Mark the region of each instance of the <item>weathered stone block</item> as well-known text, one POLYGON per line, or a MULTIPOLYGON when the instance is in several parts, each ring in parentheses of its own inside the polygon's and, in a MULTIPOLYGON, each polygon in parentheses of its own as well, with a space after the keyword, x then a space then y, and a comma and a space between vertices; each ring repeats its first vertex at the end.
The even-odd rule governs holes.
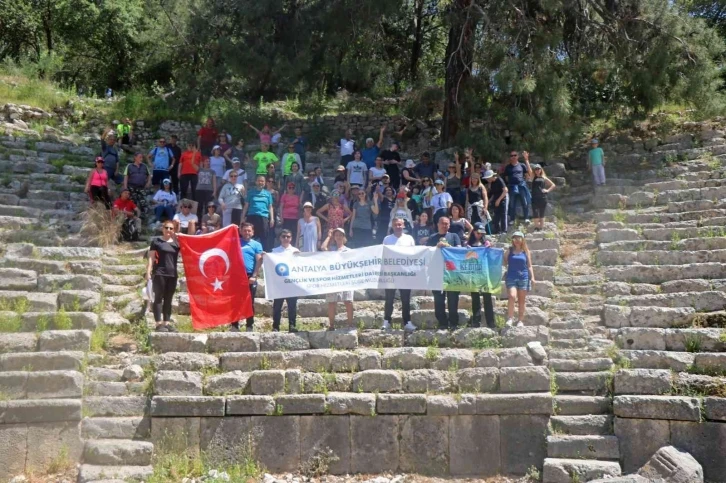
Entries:
POLYGON ((341 349, 355 349, 358 345, 358 336, 356 330, 344 329, 340 329, 333 331, 322 331, 308 332, 308 337, 311 349, 326 349, 330 348, 341 349))
POLYGON ((278 417, 258 416, 252 416, 250 429, 253 436, 254 457, 271 472, 285 472, 296 471, 300 465, 300 416, 282 416, 278 417))
POLYGON ((194 456, 199 454, 200 446, 201 418, 197 417, 155 417, 151 419, 151 440, 157 452, 169 452, 181 454, 184 453, 194 456))
POLYGON ((537 366, 535 367, 505 367, 500 369, 499 380, 499 385, 501 392, 511 393, 518 392, 535 392, 537 391, 550 392, 550 371, 545 367, 537 366))
POLYGON ((726 424, 714 422, 692 422, 670 421, 671 433, 671 444, 682 451, 688 452, 703 466, 705 481, 726 481, 726 461, 723 457, 723 449, 726 445, 726 424))
POLYGON ((544 414, 548 415, 552 413, 552 397, 550 394, 536 393, 528 394, 488 394, 476 396, 477 414, 492 415, 536 414, 544 414))
POLYGON ((615 417, 614 422, 614 433, 619 439, 620 452, 624 473, 634 473, 660 448, 670 443, 670 430, 669 421, 665 420, 645 419, 630 419, 615 417))
POLYGON ((346 474, 350 472, 351 459, 350 428, 349 418, 332 416, 301 416, 300 421, 300 458, 303 465, 312 458, 331 449, 338 459, 330 463, 328 470, 330 474, 346 474))
POLYGON ((623 369, 616 372, 614 382, 615 394, 651 394, 655 395, 666 394, 671 390, 672 378, 671 371, 663 369, 623 369))
POLYGON ((275 399, 271 396, 258 396, 245 395, 241 396, 229 396, 226 400, 226 415, 270 415, 274 413, 275 409, 275 399))
POLYGON ((399 464, 399 416, 378 416, 374 417, 356 416, 350 416, 351 440, 351 472, 358 473, 380 473, 397 471, 399 464))
POLYGON ((5 424, 24 423, 38 423, 72 421, 81 421, 81 401, 74 399, 45 399, 43 400, 28 400, 8 401, 5 408, 3 421, 5 424))
POLYGON ((255 333, 241 333, 221 332, 209 333, 207 341, 207 349, 210 353, 233 352, 258 352, 260 349, 260 341, 259 334, 255 333))
POLYGON ((275 397, 276 410, 284 414, 324 414, 326 399, 324 395, 320 394, 294 394, 292 395, 283 395, 275 397))
POLYGON ((477 367, 491 367, 498 368, 500 364, 499 357, 497 353, 493 351, 489 350, 484 350, 476 354, 474 365, 477 367))
POLYGON ((459 408, 459 404, 453 396, 443 395, 432 395, 427 397, 427 414, 431 416, 450 416, 458 414, 459 408))
POLYGON ((452 391, 454 386, 452 372, 427 369, 407 371, 403 372, 403 381, 404 391, 409 393, 446 392, 452 391))
POLYGON ((426 349, 419 347, 405 347, 387 350, 384 354, 382 359, 381 366, 386 369, 396 369, 405 370, 422 369, 427 368, 428 362, 426 358, 426 349))
POLYGON ((154 387, 154 391, 156 395, 165 396, 202 396, 202 375, 200 372, 184 371, 160 371, 155 374, 154 387))
POLYGON ((248 391, 250 374, 238 370, 233 372, 209 377, 206 382, 204 389, 205 395, 230 395, 235 394, 239 395, 244 394, 248 391))
POLYGON ((581 481, 591 481, 605 476, 610 477, 620 476, 621 470, 619 462, 578 459, 554 458, 547 458, 544 463, 543 472, 543 481, 550 483, 571 483, 574 475, 581 481))
POLYGON ((207 352, 207 346, 206 348, 208 338, 207 334, 201 333, 166 333, 154 332, 149 335, 149 342, 153 350, 160 353, 173 352, 207 352))
POLYGON ((263 371, 254 371, 250 377, 250 389, 252 394, 263 395, 269 395, 277 393, 284 392, 285 384, 285 371, 277 370, 267 370, 263 371))
POLYGON ((91 332, 87 330, 63 330, 57 331, 54 330, 50 331, 45 331, 40 334, 38 342, 38 351, 86 351, 90 350, 90 342, 91 332))
POLYGON ((353 391, 371 392, 400 392, 402 389, 402 377, 399 372, 390 370, 371 370, 358 373, 353 376, 352 385, 353 391))
POLYGON ((151 442, 139 441, 117 440, 90 440, 85 443, 83 450, 83 460, 85 464, 100 465, 119 465, 144 466, 150 464, 154 446, 151 442))
POLYGON ((225 401, 224 397, 186 396, 156 396, 152 399, 151 408, 151 413, 152 417, 220 417, 224 416, 225 410, 225 401))
POLYGON ((74 371, 40 371, 28 373, 26 398, 31 399, 58 398, 77 398, 82 396, 83 390, 84 377, 80 372, 74 371))
POLYGON ((627 418, 660 419, 665 419, 691 421, 699 421, 700 417, 700 406, 697 398, 681 396, 615 396, 613 404, 613 411, 616 416, 627 418))
POLYGON ((331 392, 326 397, 329 413, 336 415, 353 414, 367 416, 375 415, 376 405, 376 396, 373 394, 364 394, 331 392))
POLYGON ((219 359, 213 355, 198 353, 168 352, 154 357, 154 362, 156 370, 171 370, 194 371, 200 371, 206 368, 215 368, 219 367, 219 359))
POLYGON ((275 332, 271 333, 264 333, 260 334, 260 351, 283 351, 306 350, 311 348, 307 332, 292 333, 275 332))
POLYGON ((475 368, 463 369, 456 372, 457 383, 460 391, 477 393, 484 392, 492 392, 496 391, 499 385, 499 369, 493 368, 487 368, 477 367, 475 368))
POLYGON ((501 469, 500 420, 498 416, 460 416, 449 417, 450 457, 450 463, 449 470, 451 475, 484 477, 499 474, 501 469))
POLYGON ((516 348, 510 348, 501 350, 498 355, 500 368, 509 367, 526 367, 535 365, 532 357, 528 350, 524 347, 518 347, 516 348))
POLYGON ((421 416, 402 416, 400 420, 401 429, 400 440, 400 470, 405 472, 438 475, 444 475, 448 473, 449 450, 449 418, 445 417, 421 416))
POLYGON ((507 474, 526 474, 531 466, 541 469, 542 463, 547 454, 546 439, 548 416, 527 416, 517 415, 515 416, 500 416, 500 440, 501 462, 501 472, 507 474))
POLYGON ((688 453, 680 451, 672 446, 666 446, 657 451, 649 461, 638 471, 638 475, 657 481, 666 481, 674 483, 698 483, 703 482, 703 469, 699 463, 693 456, 688 453))
POLYGON ((25 464, 27 457, 27 450, 28 428, 27 424, 2 424, 0 427, 0 459, 3 463, 0 467, 0 480, 9 481, 14 477, 25 472, 25 464))
POLYGON ((127 397, 85 397, 83 401, 85 415, 91 417, 99 417, 103 416, 114 417, 137 416, 145 414, 148 408, 148 401, 146 397, 140 397, 131 396, 127 397))
MULTIPOLYGON (((0 339, 0 353, 13 353, 32 352, 36 350, 37 346, 37 333, 3 333, 0 339)), ((9 318, 15 316, 10 313, 6 313, 9 318)))
POLYGON ((379 394, 377 400, 377 412, 380 414, 426 414, 426 396, 422 394, 379 394))
POLYGON ((46 470, 53 460, 57 458, 64 451, 70 463, 77 463, 80 459, 83 447, 77 422, 73 421, 35 424, 28 424, 28 456, 26 462, 26 471, 39 471, 46 470))
POLYGON ((220 366, 223 371, 236 371, 251 372, 256 370, 273 369, 283 369, 287 367, 285 355, 281 352, 242 352, 240 353, 225 353, 220 355, 220 366))

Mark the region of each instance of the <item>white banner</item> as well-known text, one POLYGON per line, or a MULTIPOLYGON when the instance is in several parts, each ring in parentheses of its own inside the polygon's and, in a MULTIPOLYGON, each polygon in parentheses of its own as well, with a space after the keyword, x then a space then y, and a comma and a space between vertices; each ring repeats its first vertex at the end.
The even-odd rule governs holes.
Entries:
POLYGON ((263 264, 266 298, 271 299, 322 294, 361 289, 375 289, 394 288, 432 290, 441 290, 443 281, 443 260, 439 249, 428 247, 402 247, 378 245, 344 252, 326 252, 290 254, 266 253, 263 257, 263 264))

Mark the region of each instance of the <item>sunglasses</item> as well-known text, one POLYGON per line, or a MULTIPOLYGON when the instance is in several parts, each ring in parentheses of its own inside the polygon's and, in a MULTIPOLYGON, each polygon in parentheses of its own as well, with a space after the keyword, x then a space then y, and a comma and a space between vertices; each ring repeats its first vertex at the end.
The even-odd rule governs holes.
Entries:
POLYGON ((516 157, 519 155, 515 154, 510 154, 510 157, 516 157))
POLYGON ((230 174, 229 177, 232 178, 237 178, 238 176, 239 175, 234 175, 230 174))

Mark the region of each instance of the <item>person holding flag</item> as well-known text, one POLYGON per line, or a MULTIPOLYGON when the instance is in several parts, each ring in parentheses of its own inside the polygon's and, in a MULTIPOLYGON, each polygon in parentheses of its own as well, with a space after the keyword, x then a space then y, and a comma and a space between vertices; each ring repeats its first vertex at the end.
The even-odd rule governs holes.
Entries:
MULTIPOLYGON (((228 324, 232 321, 236 321, 253 316, 254 312, 252 303, 254 295, 249 289, 252 284, 256 285, 256 271, 252 270, 250 274, 255 276, 248 279, 242 253, 238 226, 230 226, 210 233, 199 235, 177 235, 182 257, 188 290, 190 309, 194 330, 202 330, 228 324)), ((253 256, 253 266, 256 260, 253 256)), ((259 256, 256 261, 259 264, 259 256)))
MULTIPOLYGON (((262 256, 264 251, 261 243, 253 239, 254 233, 254 226, 250 223, 242 223, 240 227, 241 239, 241 251, 243 258, 245 271, 246 271, 250 296, 250 301, 251 315, 246 318, 246 332, 252 332, 254 325, 254 300, 257 289, 257 278, 261 265, 262 256)), ((230 332, 240 332, 239 321, 231 323, 230 332)))
MULTIPOLYGON (((483 292, 479 291, 471 292, 472 308, 472 327, 480 327, 481 323, 481 299, 483 295, 486 326, 495 330, 494 304, 492 294, 488 292, 483 292)), ((486 225, 481 222, 476 222, 469 238, 468 243, 469 247, 483 247, 488 248, 492 246, 491 242, 486 235, 487 234, 486 225)))
POLYGON ((153 313, 156 324, 156 332, 177 332, 176 328, 171 324, 171 316, 172 302, 176 289, 178 276, 177 265, 180 248, 176 234, 174 223, 170 220, 166 220, 163 226, 162 236, 152 240, 148 253, 148 262, 145 280, 151 280, 154 294, 152 306, 153 313))
MULTIPOLYGON (((434 290, 433 293, 434 300, 435 316, 438 322, 439 331, 454 330, 458 329, 458 305, 460 292, 456 291, 442 291, 434 290), (448 304, 448 318, 447 320, 446 304, 448 304)), ((428 246, 441 248, 448 247, 460 247, 462 244, 458 235, 454 233, 449 233, 450 223, 448 216, 440 216, 437 223, 438 232, 430 236, 426 245, 428 246)))
MULTIPOLYGON (((405 221, 402 217, 397 217, 392 220, 393 234, 386 236, 383 241, 383 245, 388 245, 414 247, 415 242, 412 236, 404 233, 405 221)), ((408 332, 412 332, 416 330, 416 326, 411 321, 410 307, 411 293, 410 289, 399 288, 402 306, 403 326, 404 330, 408 332)), ((394 297, 396 289, 385 289, 385 295, 384 318, 382 330, 386 331, 391 329, 390 321, 392 317, 394 297)))

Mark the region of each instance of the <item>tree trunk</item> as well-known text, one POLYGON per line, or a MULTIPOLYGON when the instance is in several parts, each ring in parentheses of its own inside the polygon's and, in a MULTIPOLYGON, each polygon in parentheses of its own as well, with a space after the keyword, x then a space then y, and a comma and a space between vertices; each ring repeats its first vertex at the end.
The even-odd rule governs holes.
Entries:
POLYGON ((46 40, 46 48, 50 54, 53 50, 52 27, 52 11, 51 6, 52 2, 51 0, 47 0, 46 3, 45 15, 42 16, 43 29, 45 34, 46 40))
POLYGON ((414 16, 413 20, 414 26, 414 37, 410 55, 409 74, 412 85, 416 83, 418 74, 418 66, 420 59, 423 46, 423 9, 425 0, 415 0, 414 7, 414 16))
POLYGON ((443 116, 441 139, 443 145, 448 145, 454 142, 462 122, 459 103, 460 95, 464 92, 470 78, 473 60, 474 37, 477 20, 471 8, 473 0, 453 0, 450 9, 450 25, 446 56, 445 84, 444 88, 445 100, 443 116))

